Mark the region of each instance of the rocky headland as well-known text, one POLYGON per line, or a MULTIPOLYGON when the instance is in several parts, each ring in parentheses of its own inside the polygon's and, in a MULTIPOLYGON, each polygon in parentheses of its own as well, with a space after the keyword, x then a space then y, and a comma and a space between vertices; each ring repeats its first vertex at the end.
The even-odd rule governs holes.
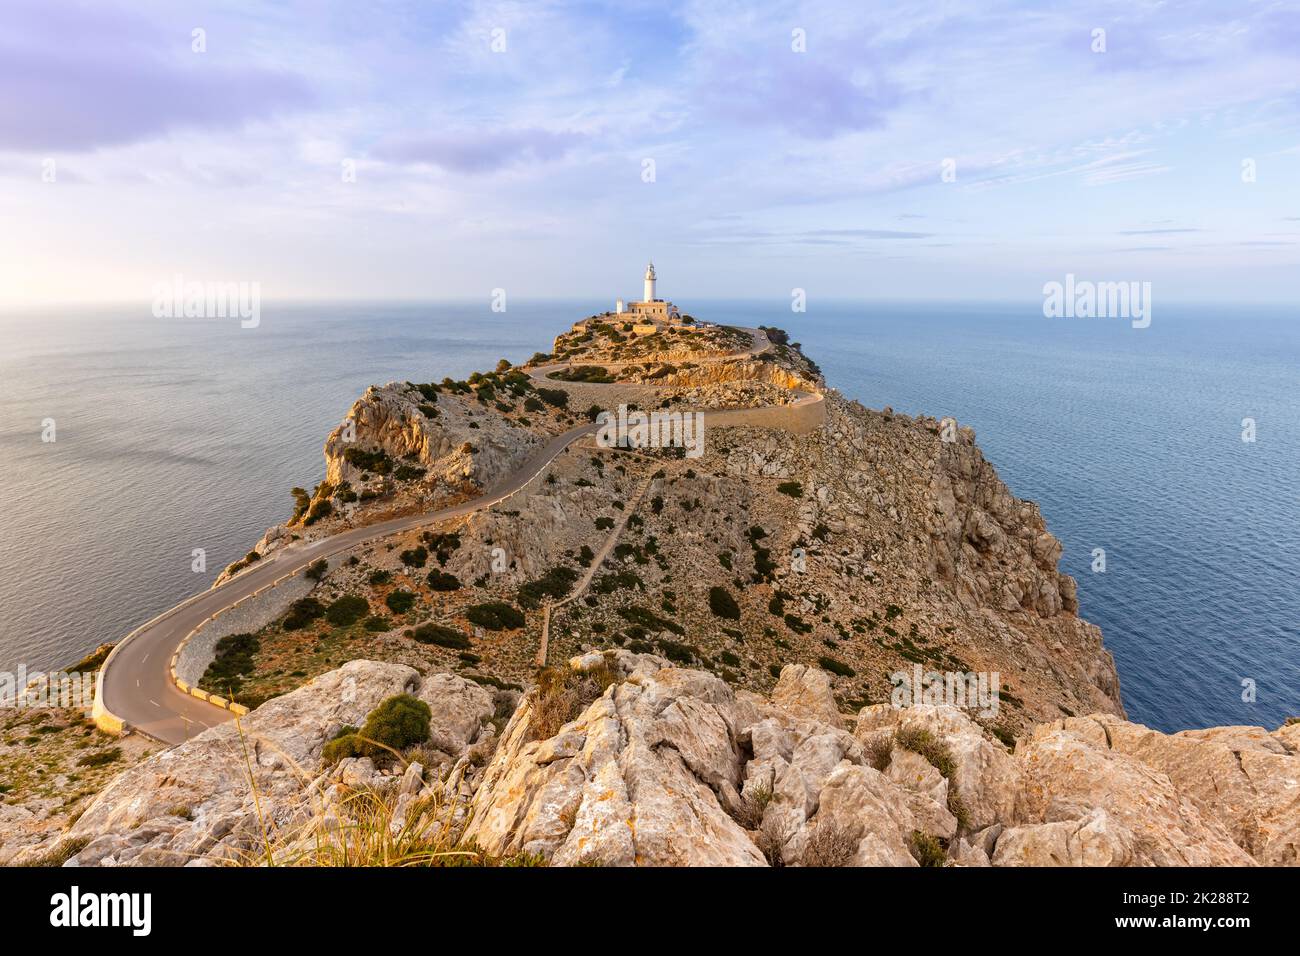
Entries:
MULTIPOLYGON (((557 337, 552 352, 461 380, 372 386, 326 440, 324 479, 311 490, 293 489, 294 512, 223 573, 218 585, 282 550, 390 518, 471 502, 512 479, 549 442, 623 405, 649 412, 702 412, 706 435, 696 455, 681 447, 611 447, 583 433, 512 496, 453 520, 384 538, 314 566, 298 591, 270 591, 244 630, 204 644, 201 686, 252 708, 251 713, 169 749, 132 751, 117 776, 56 818, 32 812, 0 834, 0 860, 90 865, 386 862, 693 865, 1294 865, 1300 848, 1300 725, 1159 733, 1125 721, 1115 668, 1098 629, 1079 617, 1075 581, 1057 570, 1061 550, 1034 503, 1015 498, 958 423, 868 409, 828 387, 815 363, 780 329, 677 328, 639 337, 607 315, 557 337), (896 707, 897 674, 996 675, 992 699, 966 708, 921 699, 896 707)), ((5 820, 20 816, 21 794, 5 794, 5 820)))

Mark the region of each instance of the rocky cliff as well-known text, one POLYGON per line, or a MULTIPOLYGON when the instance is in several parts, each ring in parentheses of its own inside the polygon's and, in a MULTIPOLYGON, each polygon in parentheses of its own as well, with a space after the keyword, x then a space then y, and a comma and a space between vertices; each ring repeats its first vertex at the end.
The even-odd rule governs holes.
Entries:
MULTIPOLYGON (((1097 628, 1079 618, 1075 582, 1056 568, 1062 551, 1034 504, 1014 496, 979 450, 973 432, 952 422, 868 409, 828 388, 815 364, 779 330, 711 329, 635 339, 604 321, 557 338, 555 353, 460 380, 369 388, 325 442, 325 477, 312 492, 294 489, 295 512, 222 576, 222 581, 291 542, 471 500, 510 475, 531 474, 526 494, 358 546, 301 583, 311 591, 222 651, 199 683, 255 710, 241 725, 218 728, 123 771, 63 838, 36 791, 5 794, 0 837, 8 855, 97 862, 234 862, 253 852, 300 859, 360 793, 396 820, 417 804, 441 829, 441 852, 558 863, 1092 863, 1295 862, 1296 729, 1224 728, 1166 736, 1125 722, 1114 664, 1097 628), (580 438, 538 472, 524 463, 552 438, 619 406, 703 416, 699 446, 627 449, 580 438), (381 754, 322 762, 328 742, 400 692, 422 699, 434 712, 432 739, 396 762, 381 754), (947 694, 897 699, 908 679, 947 694), (965 685, 980 701, 951 699, 965 685)), ((75 817, 97 792, 89 788, 59 812, 75 817)))
POLYGON ((75 865, 191 865, 320 862, 330 841, 347 839, 359 792, 371 796, 390 834, 422 833, 439 860, 453 852, 458 862, 522 861, 554 865, 993 865, 1294 865, 1300 857, 1300 723, 1276 730, 1236 727, 1164 735, 1105 713, 1033 726, 1009 748, 954 707, 870 705, 851 715, 840 712, 825 671, 790 664, 767 697, 736 689, 708 671, 673 666, 662 658, 619 650, 585 655, 553 670, 526 696, 488 689, 447 673, 425 677, 403 665, 356 660, 254 711, 242 723, 209 730, 183 745, 154 755, 114 779, 64 838, 75 865), (431 708, 428 739, 391 756, 382 770, 367 756, 323 765, 325 744, 393 694, 412 694, 431 708))

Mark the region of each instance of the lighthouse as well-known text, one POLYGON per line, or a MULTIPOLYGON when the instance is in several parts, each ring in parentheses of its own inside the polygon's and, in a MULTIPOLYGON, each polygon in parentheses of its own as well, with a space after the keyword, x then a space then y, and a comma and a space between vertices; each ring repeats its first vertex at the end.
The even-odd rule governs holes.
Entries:
POLYGON ((624 306, 620 299, 617 314, 627 314, 633 323, 630 331, 635 335, 649 335, 669 326, 683 328, 680 313, 673 303, 657 298, 656 287, 656 274, 653 262, 649 262, 644 274, 644 296, 642 300, 628 303, 624 306))

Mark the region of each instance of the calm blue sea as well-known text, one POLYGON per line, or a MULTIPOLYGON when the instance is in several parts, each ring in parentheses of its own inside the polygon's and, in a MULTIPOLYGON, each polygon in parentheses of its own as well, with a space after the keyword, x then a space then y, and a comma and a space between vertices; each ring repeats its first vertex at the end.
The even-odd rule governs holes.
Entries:
MULTIPOLYGON (((806 314, 792 314, 784 303, 692 302, 691 313, 709 320, 788 327, 840 391, 870 406, 955 418, 974 427, 983 450, 1016 494, 1039 501, 1050 528, 1065 543, 1064 570, 1078 577, 1083 615, 1100 626, 1117 660, 1129 717, 1165 730, 1230 723, 1274 725, 1300 711, 1300 316, 1294 312, 1200 307, 1157 309, 1151 327, 1137 331, 1121 320, 1043 319, 1038 302, 1003 307, 813 302, 806 314), (1257 442, 1241 442, 1242 418, 1257 422, 1257 442), (1092 550, 1105 548, 1107 571, 1091 571, 1092 550), (1256 701, 1242 701, 1244 679, 1255 681, 1256 701)), ((321 479, 323 439, 367 384, 455 376, 549 348, 553 334, 607 302, 512 303, 507 314, 493 314, 482 304, 264 306, 261 327, 244 331, 236 320, 158 320, 146 307, 0 314, 0 671, 65 665, 202 587, 292 508, 288 488, 321 479), (207 550, 207 573, 191 572, 193 548, 207 550), (56 442, 41 442, 42 420, 55 419, 56 442)))

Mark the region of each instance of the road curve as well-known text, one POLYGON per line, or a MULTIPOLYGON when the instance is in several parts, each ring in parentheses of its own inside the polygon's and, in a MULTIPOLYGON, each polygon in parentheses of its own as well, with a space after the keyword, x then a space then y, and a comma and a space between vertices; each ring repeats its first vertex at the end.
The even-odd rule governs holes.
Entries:
MULTIPOLYGON (((311 563, 389 536, 471 514, 505 499, 525 486, 575 441, 598 430, 595 423, 586 423, 553 437, 533 451, 519 467, 484 495, 454 506, 350 529, 312 543, 291 543, 220 585, 197 594, 138 628, 116 646, 105 661, 98 678, 96 718, 105 729, 115 725, 114 717, 132 729, 169 744, 179 744, 205 729, 227 722, 234 716, 230 711, 180 691, 171 680, 171 657, 187 635, 206 620, 286 576, 302 571, 311 563), (101 711, 107 712, 108 720, 100 720, 101 711)), ((713 361, 766 351, 773 346, 761 329, 741 329, 754 335, 753 348, 706 359, 713 361)), ((529 375, 538 381, 566 363, 530 369, 529 375)), ((715 425, 727 425, 729 410, 705 410, 715 425)), ((824 400, 818 393, 801 393, 793 406, 824 400)), ((751 410, 740 409, 733 412, 739 416, 751 410)))

